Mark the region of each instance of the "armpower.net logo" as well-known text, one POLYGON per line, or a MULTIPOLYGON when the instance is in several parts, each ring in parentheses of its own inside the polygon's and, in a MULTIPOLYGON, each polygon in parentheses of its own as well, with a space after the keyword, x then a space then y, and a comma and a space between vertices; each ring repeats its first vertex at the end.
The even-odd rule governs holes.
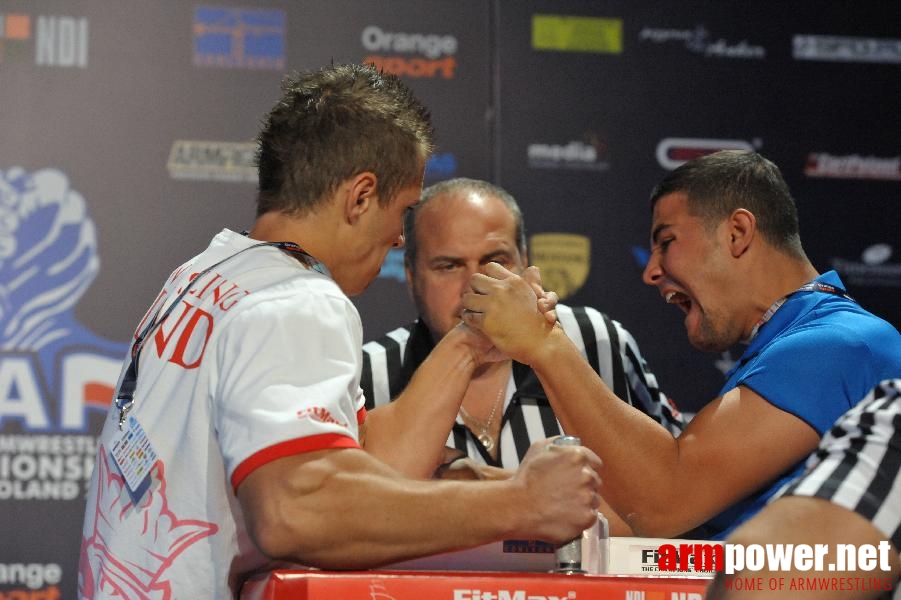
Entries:
POLYGON ((870 545, 836 544, 834 549, 828 544, 773 544, 744 546, 739 544, 681 544, 677 547, 673 544, 663 544, 654 552, 646 551, 643 561, 652 553, 661 572, 723 572, 728 576, 724 578, 725 589, 765 591, 864 591, 893 589, 889 560, 892 548, 888 541, 882 541, 876 546, 870 545), (805 571, 809 576, 779 577, 778 572, 805 571), (860 571, 870 572, 873 576, 863 577, 855 575, 860 571), (765 571, 767 576, 756 576, 760 571, 765 571), (739 573, 739 577, 727 577, 739 573), (850 576, 834 575, 844 573, 850 576))

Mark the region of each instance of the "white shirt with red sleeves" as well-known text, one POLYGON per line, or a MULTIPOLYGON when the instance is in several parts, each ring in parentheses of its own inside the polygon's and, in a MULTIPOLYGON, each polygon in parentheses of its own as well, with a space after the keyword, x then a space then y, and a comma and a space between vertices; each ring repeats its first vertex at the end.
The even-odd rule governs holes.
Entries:
POLYGON ((112 406, 100 437, 97 460, 87 500, 79 575, 79 598, 230 598, 248 575, 271 566, 249 540, 234 491, 257 468, 279 458, 319 449, 359 447, 358 434, 365 412, 360 382, 362 327, 357 309, 328 276, 302 265, 293 254, 272 246, 250 247, 259 242, 225 229, 213 239, 208 249, 173 272, 134 335, 173 305, 167 317, 150 331, 139 355, 137 383, 132 411, 159 459, 150 471, 150 487, 135 503, 118 466, 110 456, 110 444, 118 430, 119 411, 112 406))

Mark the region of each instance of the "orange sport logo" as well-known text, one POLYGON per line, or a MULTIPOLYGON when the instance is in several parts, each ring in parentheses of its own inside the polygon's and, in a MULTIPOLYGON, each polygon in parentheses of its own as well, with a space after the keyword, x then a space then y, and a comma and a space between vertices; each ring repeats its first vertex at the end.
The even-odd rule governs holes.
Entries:
POLYGON ((369 63, 386 73, 409 78, 436 78, 453 79, 456 74, 457 61, 455 57, 458 47, 458 40, 452 35, 394 32, 386 31, 376 25, 369 25, 361 32, 361 42, 364 48, 371 53, 363 59, 363 63, 369 63))

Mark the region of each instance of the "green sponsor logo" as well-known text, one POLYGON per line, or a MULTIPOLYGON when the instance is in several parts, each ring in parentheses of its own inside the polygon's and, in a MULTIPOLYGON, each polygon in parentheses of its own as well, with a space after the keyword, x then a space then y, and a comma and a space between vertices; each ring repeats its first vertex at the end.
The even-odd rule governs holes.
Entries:
POLYGON ((532 49, 541 50, 619 54, 623 52, 623 19, 535 14, 532 18, 532 49))

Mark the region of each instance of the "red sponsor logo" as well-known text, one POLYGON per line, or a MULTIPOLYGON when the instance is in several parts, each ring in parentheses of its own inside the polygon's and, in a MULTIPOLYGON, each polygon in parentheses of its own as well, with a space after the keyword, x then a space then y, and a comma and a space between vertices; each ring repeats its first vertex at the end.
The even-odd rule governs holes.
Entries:
POLYGON ((385 73, 412 78, 435 78, 454 79, 457 64, 456 60, 452 55, 442 59, 406 58, 402 56, 383 56, 369 55, 362 62, 371 64, 385 73))
POLYGON ((334 424, 344 428, 348 428, 348 424, 337 419, 324 407, 310 407, 297 411, 297 416, 299 419, 303 419, 307 418, 318 422, 334 424))
POLYGON ((742 140, 708 139, 699 138, 664 138, 659 143, 656 150, 656 155, 659 165, 668 170, 672 170, 693 159, 722 150, 755 150, 754 146, 749 142, 742 140))

